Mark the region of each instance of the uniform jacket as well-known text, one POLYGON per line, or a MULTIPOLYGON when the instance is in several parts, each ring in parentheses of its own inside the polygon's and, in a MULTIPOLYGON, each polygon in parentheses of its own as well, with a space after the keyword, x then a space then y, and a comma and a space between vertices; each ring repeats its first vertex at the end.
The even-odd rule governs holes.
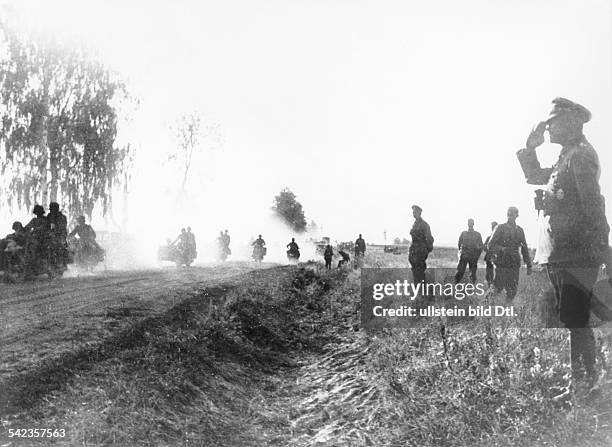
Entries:
POLYGON ((609 228, 605 214, 604 200, 599 188, 600 167, 597 153, 582 134, 563 147, 558 160, 552 168, 541 168, 535 150, 523 149, 516 153, 528 183, 535 185, 546 185, 544 199, 544 214, 550 216, 550 224, 553 243, 553 249, 548 261, 552 263, 573 263, 579 266, 597 266, 606 261, 609 228))
POLYGON ((522 228, 514 223, 504 223, 498 225, 490 238, 488 246, 488 252, 492 254, 495 258, 495 265, 502 267, 520 267, 521 261, 519 253, 522 255, 524 263, 530 266, 531 262, 528 247, 525 238, 524 232, 522 228))
POLYGON ((474 230, 468 230, 462 232, 459 238, 458 247, 461 252, 461 254, 467 256, 475 258, 479 257, 482 251, 484 246, 481 235, 480 233, 474 230))
POLYGON ((413 252, 416 250, 422 250, 426 249, 430 253, 433 249, 434 238, 433 237, 429 226, 421 217, 416 218, 412 228, 410 234, 412 238, 412 243, 410 247, 410 251, 413 252))

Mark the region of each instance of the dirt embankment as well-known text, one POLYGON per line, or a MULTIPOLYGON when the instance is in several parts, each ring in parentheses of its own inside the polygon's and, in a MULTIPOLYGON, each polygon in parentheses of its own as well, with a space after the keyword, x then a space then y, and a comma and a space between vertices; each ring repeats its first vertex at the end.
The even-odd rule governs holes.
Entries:
MULTIPOLYGON (((72 445, 331 446, 373 445, 378 446, 520 445, 607 446, 612 438, 612 389, 608 386, 588 401, 576 397, 557 403, 553 397, 568 384, 567 332, 512 329, 490 331, 476 321, 449 326, 443 336, 435 323, 417 330, 384 330, 366 337, 359 325, 359 272, 326 272, 316 265, 258 270, 196 291, 166 311, 141 319, 109 336, 100 343, 67 352, 10 379, 0 406, 4 428, 46 427, 66 429, 66 437, 45 442, 72 445)), ((518 301, 532 300, 533 294, 521 292, 518 301)), ((609 372, 609 363, 602 357, 599 367, 609 372)))
POLYGON ((322 353, 325 346, 336 337, 337 330, 325 296, 344 275, 336 274, 323 278, 309 269, 279 267, 273 269, 256 271, 197 291, 164 313, 127 324, 121 312, 106 310, 105 318, 121 320, 125 327, 100 340, 29 365, 26 370, 9 373, 1 385, 0 406, 4 429, 43 426, 66 429, 67 438, 48 441, 64 443, 171 444, 206 441, 206 445, 268 445, 276 435, 286 441, 291 434, 287 408, 271 409, 281 404, 276 392, 294 377, 299 361, 312 353, 322 353), (329 330, 322 330, 322 319, 329 330), (284 421, 270 421, 280 417, 284 421))

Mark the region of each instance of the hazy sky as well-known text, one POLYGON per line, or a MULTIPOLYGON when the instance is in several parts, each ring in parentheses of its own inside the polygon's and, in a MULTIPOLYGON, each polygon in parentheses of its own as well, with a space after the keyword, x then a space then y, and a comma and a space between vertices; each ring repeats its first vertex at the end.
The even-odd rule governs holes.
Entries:
MULTIPOLYGON (((167 126, 182 113, 196 108, 221 129, 223 146, 205 155, 197 169, 199 190, 191 192, 201 233, 228 227, 235 233, 252 234, 259 231, 251 228, 265 216, 275 194, 286 185, 296 193, 309 219, 315 219, 333 239, 353 239, 360 231, 368 241, 382 242, 384 228, 390 238, 407 236, 412 222, 410 204, 420 204, 438 242, 454 244, 468 217, 476 218, 476 228, 487 234, 490 220, 503 220, 507 206, 517 205, 529 240, 535 242, 535 216, 532 188, 526 185, 514 152, 523 146, 532 125, 547 116, 552 98, 563 95, 588 107, 594 115, 584 132, 599 153, 602 166, 602 190, 612 200, 612 137, 609 132, 612 115, 612 5, 605 0, 437 1, 182 1, 11 1, 24 27, 91 46, 109 65, 124 75, 142 102, 125 136, 137 147, 136 170, 131 199, 132 225, 141 225, 138 214, 163 209, 159 191, 166 186, 158 164, 172 143, 167 126), (245 209, 253 216, 246 218, 237 211, 245 209)), ((559 147, 551 145, 540 150, 552 165, 559 147)), ((181 227, 172 212, 164 224, 181 227)))

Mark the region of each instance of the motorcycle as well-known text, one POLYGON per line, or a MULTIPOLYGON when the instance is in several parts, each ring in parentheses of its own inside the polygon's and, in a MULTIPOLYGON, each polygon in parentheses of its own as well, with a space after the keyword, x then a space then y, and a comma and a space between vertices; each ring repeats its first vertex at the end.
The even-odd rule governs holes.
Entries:
POLYGON ((261 245, 254 245, 253 250, 252 257, 255 262, 262 262, 263 259, 267 252, 267 248, 261 245))
POLYGON ((190 251, 188 247, 183 247, 179 244, 168 243, 166 246, 159 247, 158 252, 158 261, 165 261, 174 262, 178 268, 183 265, 190 266, 195 259, 196 255, 191 249, 190 251))
POLYGON ((221 262, 224 262, 228 257, 231 253, 231 249, 226 245, 222 242, 221 241, 218 245, 217 260, 221 262))
POLYGON ((97 264, 104 261, 105 257, 105 250, 100 247, 95 241, 88 241, 73 236, 68 238, 68 249, 72 256, 75 265, 80 268, 90 271, 94 269, 97 264))
POLYGON ((293 263, 297 263, 299 259, 300 255, 300 253, 298 249, 291 249, 287 250, 287 258, 289 262, 293 263))

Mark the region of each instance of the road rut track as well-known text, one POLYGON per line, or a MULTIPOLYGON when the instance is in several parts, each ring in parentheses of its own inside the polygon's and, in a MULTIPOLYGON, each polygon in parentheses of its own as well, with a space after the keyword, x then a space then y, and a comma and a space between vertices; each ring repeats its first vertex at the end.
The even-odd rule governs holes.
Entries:
POLYGON ((272 265, 260 266, 254 269, 251 263, 229 263, 212 267, 192 267, 188 269, 165 269, 153 271, 115 272, 84 278, 68 278, 5 286, 0 284, 0 383, 15 375, 23 374, 48 360, 95 344, 136 323, 141 319, 161 314, 186 297, 206 287, 215 287, 223 283, 239 282, 238 276, 267 269, 272 265))
MULTIPOLYGON (((262 270, 256 270, 214 282, 209 280, 210 286, 197 289, 164 312, 141 319, 92 344, 88 344, 44 359, 25 371, 5 376, 0 382, 0 386, 5 392, 0 394, 0 416, 10 416, 25 412, 36 406, 49 393, 58 392, 76 375, 86 374, 94 366, 109 359, 119 358, 122 352, 141 347, 147 343, 147 337, 153 332, 160 330, 179 330, 184 327, 191 329, 193 324, 193 313, 210 316, 211 310, 224 303, 230 291, 243 285, 250 279, 258 280, 262 270)), ((248 353, 233 341, 215 331, 211 333, 216 355, 238 358, 250 365, 254 360, 262 370, 270 370, 270 364, 285 368, 297 365, 281 352, 290 348, 281 343, 274 349, 270 349, 267 344, 254 329, 258 329, 267 323, 259 318, 266 318, 266 312, 271 309, 284 315, 285 321, 290 321, 292 316, 274 304, 270 304, 256 313, 255 320, 251 318, 255 314, 240 312, 247 301, 242 297, 228 306, 229 312, 237 316, 241 322, 245 336, 256 345, 257 354, 248 353)), ((318 278, 309 271, 300 269, 297 275, 290 274, 293 292, 299 292, 318 278)), ((277 267, 265 273, 267 281, 274 281, 279 272, 296 267, 277 267)), ((329 289, 327 283, 323 283, 319 289, 319 295, 325 294, 329 289)), ((122 314, 130 314, 129 310, 122 314)))

